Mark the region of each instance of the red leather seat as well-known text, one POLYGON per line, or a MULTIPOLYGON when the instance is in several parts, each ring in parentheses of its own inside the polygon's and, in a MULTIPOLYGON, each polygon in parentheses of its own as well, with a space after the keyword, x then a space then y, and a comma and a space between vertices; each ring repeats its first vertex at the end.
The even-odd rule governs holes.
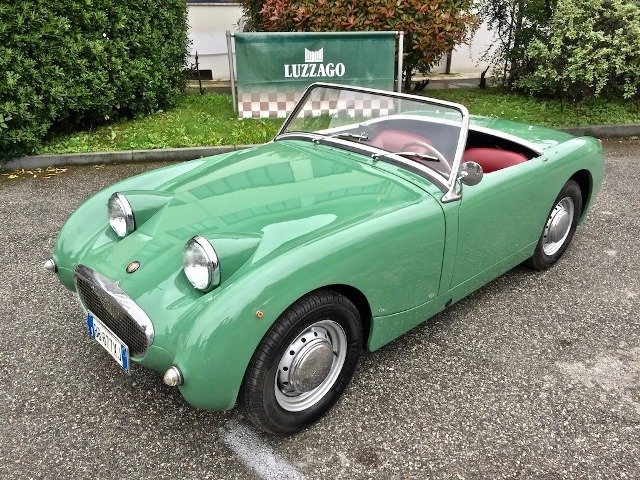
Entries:
POLYGON ((502 150, 497 148, 477 147, 467 149, 463 155, 463 161, 473 161, 481 165, 484 173, 488 173, 522 163, 529 159, 523 154, 506 150, 502 150))
POLYGON ((372 145, 391 152, 397 152, 402 151, 407 144, 418 141, 418 142, 431 143, 429 140, 421 136, 401 130, 389 129, 387 130, 383 130, 375 134, 371 142, 372 145))

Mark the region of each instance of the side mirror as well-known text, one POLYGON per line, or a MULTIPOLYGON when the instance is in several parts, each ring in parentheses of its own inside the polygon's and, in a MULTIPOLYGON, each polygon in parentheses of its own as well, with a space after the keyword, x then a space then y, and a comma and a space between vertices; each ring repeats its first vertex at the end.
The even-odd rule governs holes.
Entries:
POLYGON ((483 176, 483 171, 482 167, 478 163, 471 161, 467 161, 460 165, 458 177, 461 182, 466 185, 472 186, 478 184, 481 180, 483 176))

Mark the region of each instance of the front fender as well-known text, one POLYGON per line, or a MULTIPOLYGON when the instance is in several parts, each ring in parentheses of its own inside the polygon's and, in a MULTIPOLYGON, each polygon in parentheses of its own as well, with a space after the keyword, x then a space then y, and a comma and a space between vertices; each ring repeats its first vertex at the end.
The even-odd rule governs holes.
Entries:
POLYGON ((351 227, 345 231, 291 249, 271 258, 243 266, 244 273, 236 277, 204 305, 185 340, 175 349, 174 362, 181 370, 185 380, 179 391, 191 405, 210 410, 231 409, 235 403, 247 367, 256 348, 267 331, 284 311, 305 294, 327 285, 344 284, 356 288, 366 296, 374 314, 399 312, 426 302, 430 295, 436 295, 439 285, 444 245, 445 226, 442 211, 436 201, 430 198, 406 208, 351 227))

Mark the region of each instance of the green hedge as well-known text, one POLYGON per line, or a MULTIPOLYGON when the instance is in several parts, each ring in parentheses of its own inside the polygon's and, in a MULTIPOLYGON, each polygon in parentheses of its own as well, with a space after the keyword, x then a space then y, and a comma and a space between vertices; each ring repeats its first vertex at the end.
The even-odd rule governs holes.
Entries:
POLYGON ((172 104, 184 86, 182 71, 187 53, 186 1, 182 0, 14 0, 9 4, 0 2, 0 158, 30 153, 51 132, 79 125, 95 125, 114 118, 135 116, 151 112, 172 104))
POLYGON ((614 0, 558 0, 550 20, 546 37, 541 36, 530 43, 525 53, 527 63, 535 68, 519 82, 519 86, 530 92, 578 99, 605 96, 640 100, 640 1, 614 0))

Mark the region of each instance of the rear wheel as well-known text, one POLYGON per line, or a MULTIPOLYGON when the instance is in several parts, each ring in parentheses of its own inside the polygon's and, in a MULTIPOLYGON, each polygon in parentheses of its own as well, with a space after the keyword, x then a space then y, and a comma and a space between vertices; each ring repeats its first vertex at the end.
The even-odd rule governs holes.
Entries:
POLYGON ((337 400, 348 384, 355 370, 362 346, 362 332, 360 318, 356 307, 343 295, 328 290, 313 293, 301 299, 283 313, 265 335, 258 347, 248 367, 240 394, 240 403, 251 421, 262 430, 276 434, 288 434, 296 432, 319 419, 337 400))
POLYGON ((550 267, 562 256, 570 244, 582 212, 582 196, 580 188, 575 181, 569 180, 560 191, 548 216, 534 254, 526 262, 528 266, 538 270, 542 270, 550 267))

